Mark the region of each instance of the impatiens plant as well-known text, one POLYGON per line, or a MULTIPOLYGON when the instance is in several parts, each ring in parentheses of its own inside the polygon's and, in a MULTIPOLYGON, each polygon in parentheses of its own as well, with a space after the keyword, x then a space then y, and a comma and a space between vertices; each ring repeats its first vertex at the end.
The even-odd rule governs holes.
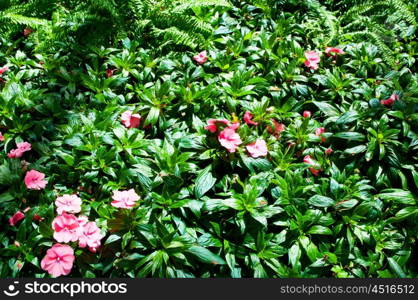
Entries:
POLYGON ((0 20, 0 222, 0 277, 168 277, 172 278, 245 277, 270 278, 299 277, 418 277, 418 246, 418 91, 417 0, 409 1, 255 1, 217 0, 39 1, 10 0, 1 5, 0 20))

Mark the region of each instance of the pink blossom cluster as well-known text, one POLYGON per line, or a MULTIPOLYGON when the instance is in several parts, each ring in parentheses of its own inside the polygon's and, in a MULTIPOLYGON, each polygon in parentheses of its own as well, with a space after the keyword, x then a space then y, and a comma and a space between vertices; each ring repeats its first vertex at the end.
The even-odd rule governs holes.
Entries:
POLYGON ((17 148, 10 151, 8 155, 9 158, 18 158, 22 157, 24 153, 29 151, 33 148, 31 148, 31 144, 27 142, 16 143, 17 148))
MULTIPOLYGON (((313 70, 317 70, 319 67, 320 58, 319 54, 315 51, 306 51, 304 55, 305 55, 305 58, 304 65, 309 68, 313 70)), ((345 52, 341 49, 333 47, 328 47, 325 49, 325 53, 329 56, 333 57, 334 59, 336 58, 338 54, 344 54, 345 52)))
MULTIPOLYGON (((208 125, 204 128, 212 133, 216 133, 219 143, 231 153, 234 153, 242 143, 241 137, 236 131, 240 125, 238 122, 231 122, 225 119, 208 119, 208 125)), ((257 139, 256 141, 246 145, 246 148, 251 157, 255 158, 259 157, 266 156, 268 152, 266 142, 262 139, 257 139)), ((252 120, 253 116, 248 110, 244 115, 243 119, 246 124, 255 126, 259 123, 252 120)))
POLYGON ((56 198, 55 204, 57 208, 58 216, 52 221, 53 237, 59 244, 56 244, 47 251, 46 255, 41 262, 41 267, 55 278, 62 275, 68 275, 71 271, 73 263, 75 259, 74 255, 74 251, 70 246, 61 244, 60 243, 78 242, 78 247, 83 248, 88 247, 91 252, 95 253, 101 245, 101 239, 105 236, 101 234, 100 229, 94 221, 89 221, 86 216, 76 216, 73 214, 81 212, 81 199, 76 195, 66 194, 56 198))
POLYGON ((131 190, 121 191, 114 191, 113 193, 111 205, 117 208, 119 208, 132 209, 140 198, 133 189, 129 189, 131 190))

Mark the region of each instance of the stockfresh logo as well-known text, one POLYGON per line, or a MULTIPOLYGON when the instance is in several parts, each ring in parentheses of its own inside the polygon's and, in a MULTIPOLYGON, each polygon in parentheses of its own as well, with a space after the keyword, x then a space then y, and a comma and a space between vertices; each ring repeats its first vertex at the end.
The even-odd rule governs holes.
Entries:
POLYGON ((14 281, 14 283, 9 285, 7 289, 3 291, 4 294, 10 297, 12 297, 16 296, 21 292, 17 289, 17 285, 20 283, 18 281, 14 281))

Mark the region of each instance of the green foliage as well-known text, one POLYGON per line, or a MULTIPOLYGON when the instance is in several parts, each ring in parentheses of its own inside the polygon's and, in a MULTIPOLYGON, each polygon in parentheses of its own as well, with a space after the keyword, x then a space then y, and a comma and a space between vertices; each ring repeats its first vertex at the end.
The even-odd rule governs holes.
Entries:
POLYGON ((55 200, 65 194, 77 194, 82 200, 80 213, 99 227, 103 237, 98 249, 81 248, 78 242, 63 243, 74 249, 75 262, 68 277, 167 277, 171 278, 244 277, 269 278, 300 277, 417 277, 418 151, 418 45, 416 41, 416 1, 300 1, 294 0, 210 1, 92 0, 86 1, 10 0, 1 3, 0 20, 0 138, 0 223, 0 277, 48 277, 40 264, 48 249, 57 242, 51 224, 57 216, 55 200), (131 189, 140 196, 132 209, 114 207, 112 203, 115 192, 131 189), (29 190, 24 182, 28 169, 45 173, 48 182, 44 190, 29 190), (233 131, 242 140, 233 151, 228 151, 218 132, 240 123, 233 131), (321 56, 316 70, 304 65, 306 51, 314 51, 321 56), (22 142, 31 142, 31 149, 15 159, 7 155, 22 142), (262 139, 266 144, 268 154, 251 155, 251 144, 262 139), (122 121, 122 114, 128 110, 141 119, 132 129, 122 121), (26 217, 13 225, 8 219, 20 209, 26 217), (338 47, 344 54, 326 55, 325 47, 338 47), (205 49, 207 61, 199 63, 193 57, 205 49), (219 119, 214 130, 209 119, 219 119))
POLYGON ((33 40, 37 45, 37 49, 44 52, 48 51, 53 52, 62 47, 62 43, 78 52, 77 48, 111 44, 113 40, 127 37, 151 42, 158 41, 156 45, 162 48, 172 44, 179 46, 189 47, 193 49, 204 45, 212 30, 210 22, 205 19, 204 13, 208 8, 215 7, 230 8, 230 4, 223 0, 204 1, 200 0, 187 1, 173 0, 158 1, 150 0, 100 0, 76 1, 42 0, 26 2, 13 0, 4 12, 0 12, 0 20, 5 25, 0 25, 3 30, 11 32, 16 28, 13 24, 22 24, 28 27, 37 29, 33 35, 33 40), (42 10, 44 6, 46 10, 42 10))

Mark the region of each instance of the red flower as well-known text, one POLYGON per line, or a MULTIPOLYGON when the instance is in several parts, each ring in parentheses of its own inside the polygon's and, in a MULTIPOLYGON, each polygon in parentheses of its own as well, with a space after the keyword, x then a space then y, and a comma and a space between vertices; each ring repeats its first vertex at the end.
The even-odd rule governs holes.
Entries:
POLYGON ((32 29, 27 27, 27 29, 26 27, 23 31, 23 35, 26 37, 30 35, 33 31, 32 29))
POLYGON ((389 97, 389 98, 385 100, 381 100, 380 103, 383 105, 387 106, 391 106, 396 102, 394 101, 399 100, 399 95, 398 95, 394 93, 389 97))
POLYGON ((315 131, 315 135, 318 136, 322 137, 321 138, 321 141, 324 142, 325 142, 326 138, 321 136, 323 135, 321 134, 325 133, 325 128, 321 127, 319 129, 318 127, 315 131))
POLYGON ((117 70, 115 69, 108 69, 107 68, 106 73, 107 78, 109 78, 113 76, 115 71, 117 70))
POLYGON ((306 155, 303 160, 305 164, 311 165, 313 167, 309 167, 310 172, 315 176, 319 176, 318 175, 320 171, 319 168, 318 170, 319 165, 316 161, 311 158, 310 155, 306 155))
POLYGON ((35 213, 32 219, 34 221, 41 221, 43 219, 40 215, 36 214, 35 213))
POLYGON ((329 56, 331 56, 336 57, 338 53, 339 54, 345 54, 345 53, 342 49, 331 47, 327 47, 325 51, 325 53, 329 56))
POLYGON ((0 69, 0 76, 4 73, 10 69, 6 66, 5 66, 1 68, 0 69))
POLYGON ((224 119, 210 119, 207 121, 208 125, 204 127, 206 128, 205 129, 213 133, 217 132, 218 130, 218 126, 221 125, 230 125, 230 123, 228 120, 224 119))
POLYGON ((276 120, 272 119, 272 121, 274 125, 274 130, 272 127, 268 126, 267 127, 267 131, 271 134, 273 134, 276 138, 280 138, 281 136, 281 131, 282 133, 285 129, 285 125, 281 123, 280 123, 276 120))
POLYGON ((306 118, 310 118, 311 116, 311 112, 306 110, 306 111, 303 112, 303 117, 306 118))
POLYGON ((9 219, 9 223, 11 226, 15 226, 20 220, 24 219, 25 216, 23 212, 19 211, 18 211, 10 218, 9 219))
POLYGON ((333 151, 333 149, 331 148, 327 148, 324 153, 327 155, 330 155, 333 151))
POLYGON ((246 124, 251 125, 257 126, 258 124, 258 122, 256 122, 252 121, 253 115, 248 111, 246 111, 243 118, 246 124))
POLYGON ((133 112, 128 110, 121 114, 121 121, 124 126, 128 128, 135 128, 139 127, 141 116, 138 114, 133 114, 133 112))

